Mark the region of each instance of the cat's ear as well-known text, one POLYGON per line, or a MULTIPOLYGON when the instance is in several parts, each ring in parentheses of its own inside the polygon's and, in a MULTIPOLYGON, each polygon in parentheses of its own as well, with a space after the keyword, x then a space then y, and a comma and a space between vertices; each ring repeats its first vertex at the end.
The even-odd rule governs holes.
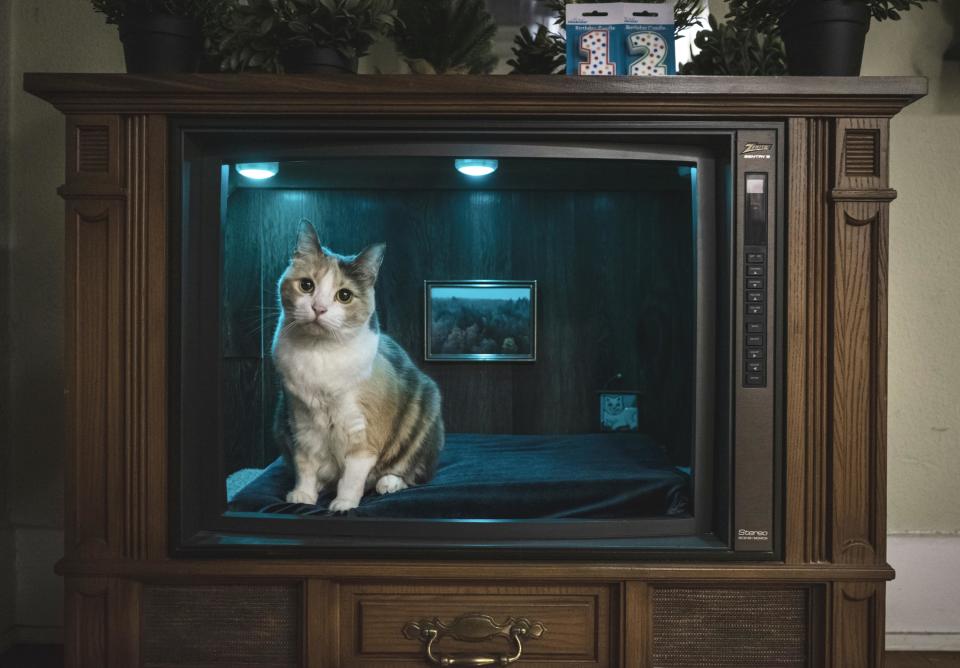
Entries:
POLYGON ((381 242, 370 245, 354 258, 351 264, 354 275, 360 280, 372 285, 376 282, 381 265, 383 261, 386 248, 386 244, 381 242))
POLYGON ((317 231, 313 224, 306 219, 302 219, 299 224, 298 229, 297 243, 294 252, 295 257, 300 256, 319 255, 322 251, 317 231))

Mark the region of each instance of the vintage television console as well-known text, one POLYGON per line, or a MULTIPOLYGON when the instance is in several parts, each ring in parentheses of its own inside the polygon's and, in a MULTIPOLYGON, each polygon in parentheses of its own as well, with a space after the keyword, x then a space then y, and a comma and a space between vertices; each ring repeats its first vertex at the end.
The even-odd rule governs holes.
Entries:
POLYGON ((883 664, 885 557, 887 219, 889 119, 927 91, 919 78, 643 78, 186 75, 170 76, 27 74, 24 86, 66 115, 66 281, 67 499, 65 556, 67 665, 80 667, 281 666, 380 668, 434 664, 660 668, 875 667, 883 664), (356 252, 364 242, 387 239, 389 250, 376 291, 381 322, 441 386, 448 436, 436 483, 378 498, 343 517, 283 500, 288 484, 267 427, 278 385, 269 363, 273 289, 295 221, 309 216, 337 251, 356 252), (532 333, 482 341, 483 353, 457 357, 464 336, 429 314, 443 306, 435 287, 452 290, 527 290, 510 308, 528 309, 506 324, 532 333), (459 457, 495 463, 467 483, 488 484, 468 497, 451 481, 459 457), (452 171, 457 158, 496 159, 501 171, 483 182, 452 171), (242 179, 238 163, 275 163, 273 186, 242 179), (522 477, 531 452, 547 453, 536 483, 522 477))

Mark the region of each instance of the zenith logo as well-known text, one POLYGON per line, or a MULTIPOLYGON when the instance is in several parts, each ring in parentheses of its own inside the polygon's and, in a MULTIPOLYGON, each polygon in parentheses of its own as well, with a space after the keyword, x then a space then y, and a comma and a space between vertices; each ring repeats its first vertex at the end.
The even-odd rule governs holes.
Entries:
POLYGON ((764 143, 748 143, 745 144, 741 154, 746 159, 770 159, 771 157, 770 151, 772 150, 773 145, 764 143))

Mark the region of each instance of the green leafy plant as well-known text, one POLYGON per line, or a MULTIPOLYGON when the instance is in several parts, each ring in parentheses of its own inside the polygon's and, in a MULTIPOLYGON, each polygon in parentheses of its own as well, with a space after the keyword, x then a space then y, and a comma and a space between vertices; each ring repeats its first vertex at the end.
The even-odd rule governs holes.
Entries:
POLYGON ((205 35, 213 31, 224 16, 229 14, 236 0, 91 0, 94 10, 105 15, 108 24, 117 24, 126 17, 165 14, 179 17, 196 19, 205 35))
MULTIPOLYGON (((678 37, 680 32, 690 27, 702 25, 700 18, 705 7, 705 0, 677 0, 674 9, 674 17, 675 33, 678 37)), ((602 2, 606 0, 543 0, 545 6, 557 14, 561 27, 566 27, 566 5, 569 4, 602 2)))
POLYGON ((754 28, 740 25, 734 20, 720 25, 712 15, 708 19, 708 29, 698 31, 693 43, 701 50, 691 60, 681 66, 680 73, 687 75, 763 75, 772 76, 786 74, 785 52, 783 42, 778 36, 760 32, 754 28))
MULTIPOLYGON (((740 25, 762 31, 778 30, 781 21, 786 12, 796 4, 807 0, 729 0, 727 18, 738 20, 740 25)), ((902 12, 908 11, 913 7, 922 7, 923 3, 937 0, 863 0, 869 9, 873 18, 879 21, 888 20, 900 20, 902 12)))
POLYGON ((193 19, 197 22, 204 41, 204 50, 213 63, 219 59, 218 46, 223 37, 227 19, 233 12, 238 0, 91 0, 94 10, 105 15, 108 24, 117 24, 126 18, 165 14, 188 19, 193 19))
POLYGON ((493 40, 497 27, 487 10, 483 0, 396 0, 399 20, 395 36, 397 48, 414 73, 425 74, 457 73, 462 74, 485 74, 491 72, 497 64, 497 58, 493 53, 493 40))
POLYGON ((565 68, 565 45, 562 37, 552 32, 545 26, 541 24, 536 26, 536 34, 532 33, 526 26, 522 27, 519 33, 515 36, 512 50, 514 58, 506 62, 512 67, 511 74, 556 74, 565 68))
POLYGON ((397 24, 397 14, 393 0, 247 0, 242 4, 237 2, 221 24, 217 49, 222 57, 221 69, 280 71, 279 56, 284 49, 302 46, 324 47, 334 49, 346 58, 353 59, 365 56, 375 41, 382 35, 391 35, 397 24))

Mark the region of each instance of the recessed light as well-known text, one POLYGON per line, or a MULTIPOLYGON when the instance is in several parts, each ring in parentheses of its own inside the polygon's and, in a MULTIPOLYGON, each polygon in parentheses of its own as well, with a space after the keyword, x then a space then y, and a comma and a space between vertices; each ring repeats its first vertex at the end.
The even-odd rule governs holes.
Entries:
POLYGON ((274 177, 279 171, 279 162, 260 162, 256 163, 238 163, 235 170, 241 175, 247 178, 255 180, 263 180, 274 177))
POLYGON ((455 159, 455 168, 461 173, 473 177, 480 177, 489 175, 497 171, 499 164, 497 159, 485 159, 467 158, 465 159, 455 159))

